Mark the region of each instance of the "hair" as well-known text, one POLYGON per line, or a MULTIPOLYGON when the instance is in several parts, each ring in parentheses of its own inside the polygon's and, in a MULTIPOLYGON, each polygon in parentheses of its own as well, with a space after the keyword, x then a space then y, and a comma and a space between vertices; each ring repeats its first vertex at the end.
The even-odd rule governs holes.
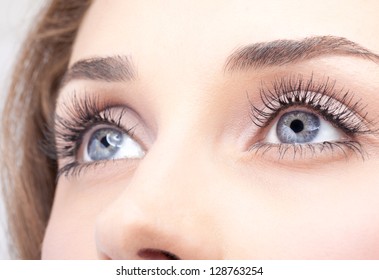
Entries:
POLYGON ((57 162, 42 151, 41 144, 44 139, 44 132, 51 123, 55 108, 56 97, 60 82, 68 66, 73 44, 81 22, 92 0, 52 0, 41 12, 29 33, 23 45, 17 62, 15 66, 6 102, 4 106, 2 118, 2 141, 0 147, 3 160, 2 175, 2 185, 6 210, 8 215, 8 228, 11 238, 10 245, 12 257, 22 259, 41 259, 41 245, 51 210, 56 186, 57 162))

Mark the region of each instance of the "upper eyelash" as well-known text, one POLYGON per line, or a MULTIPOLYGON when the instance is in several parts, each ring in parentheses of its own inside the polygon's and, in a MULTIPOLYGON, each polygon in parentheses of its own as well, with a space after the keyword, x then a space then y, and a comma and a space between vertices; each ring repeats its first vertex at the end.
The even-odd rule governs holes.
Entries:
MULTIPOLYGON (((270 88, 262 83, 260 90, 260 97, 264 107, 261 109, 251 103, 252 121, 258 126, 263 128, 269 125, 278 115, 282 110, 295 105, 305 106, 318 112, 326 119, 351 136, 360 133, 370 133, 369 125, 373 122, 367 121, 367 115, 364 111, 365 107, 360 100, 354 102, 354 95, 348 91, 335 91, 335 82, 331 82, 328 77, 325 82, 318 83, 313 80, 313 74, 309 80, 305 80, 299 75, 274 80, 270 88)), ((102 104, 96 95, 85 94, 85 98, 77 98, 75 92, 69 104, 63 104, 66 117, 55 115, 53 129, 46 130, 46 136, 43 145, 43 150, 52 158, 71 158, 70 162, 58 170, 57 180, 61 174, 66 174, 71 171, 88 165, 80 165, 76 159, 76 153, 81 145, 84 134, 94 126, 101 124, 111 124, 132 136, 132 128, 126 129, 121 126, 121 120, 127 109, 124 105, 106 103, 102 104), (124 108, 114 114, 114 107, 124 108)), ((252 147, 269 149, 273 148, 267 143, 257 143, 252 147)), ((360 144, 352 141, 354 150, 361 150, 360 144)), ((287 151, 288 147, 281 150, 287 151)), ((342 143, 336 143, 337 146, 342 143)))
POLYGON ((56 159, 70 158, 70 162, 58 170, 57 179, 61 174, 66 174, 74 167, 79 165, 76 159, 76 154, 82 144, 85 133, 95 126, 102 124, 113 125, 129 135, 133 137, 133 131, 136 126, 126 129, 120 124, 123 117, 128 109, 125 105, 120 105, 108 103, 101 103, 99 98, 95 95, 85 93, 84 98, 77 98, 76 93, 74 93, 70 103, 63 103, 62 107, 65 114, 65 118, 55 113, 54 122, 49 129, 45 131, 45 140, 42 144, 44 152, 51 158, 56 159), (123 108, 115 112, 114 108, 123 108))
POLYGON ((367 112, 364 112, 366 106, 362 104, 361 100, 355 101, 354 94, 347 90, 345 91, 341 90, 337 91, 335 88, 335 82, 327 78, 326 81, 320 83, 315 81, 312 74, 308 80, 304 80, 302 75, 287 77, 274 80, 270 88, 265 86, 263 82, 260 91, 260 97, 263 104, 263 108, 259 108, 253 104, 251 104, 252 121, 258 126, 263 128, 269 125, 273 119, 275 119, 282 110, 295 105, 304 106, 309 108, 321 114, 323 118, 335 125, 342 130, 348 135, 352 136, 356 134, 371 133, 372 131, 369 127, 373 123, 367 120, 367 112))

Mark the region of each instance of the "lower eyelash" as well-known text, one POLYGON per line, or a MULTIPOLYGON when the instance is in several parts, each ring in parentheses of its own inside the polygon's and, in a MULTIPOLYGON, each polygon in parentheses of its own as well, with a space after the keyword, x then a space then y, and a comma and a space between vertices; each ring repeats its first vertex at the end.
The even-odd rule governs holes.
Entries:
POLYGON ((57 179, 62 176, 62 175, 67 177, 71 176, 75 177, 80 175, 85 169, 90 167, 92 168, 96 167, 100 165, 104 165, 107 163, 104 161, 96 161, 88 163, 79 163, 76 161, 64 165, 62 168, 61 167, 58 171, 57 175, 57 179))
POLYGON ((258 142, 249 147, 249 151, 253 151, 262 156, 275 150, 275 154, 279 160, 288 156, 294 159, 309 156, 313 157, 324 152, 328 152, 332 154, 340 154, 347 159, 350 153, 355 153, 364 160, 368 156, 361 144, 356 140, 355 136, 359 134, 368 134, 374 132, 369 128, 373 123, 367 120, 367 113, 364 112, 365 107, 360 100, 354 102, 354 95, 348 91, 344 92, 335 90, 335 82, 331 82, 328 77, 325 82, 319 83, 315 82, 312 74, 309 80, 304 80, 302 75, 288 77, 275 80, 270 87, 264 86, 264 82, 260 92, 260 97, 263 104, 263 108, 259 108, 251 103, 251 118, 255 125, 262 128, 269 126, 274 119, 284 110, 294 106, 307 108, 313 111, 321 117, 343 131, 351 139, 332 142, 327 141, 320 143, 288 144, 284 143, 277 144, 265 142, 258 142))
POLYGON ((309 157, 314 157, 320 154, 325 153, 331 153, 331 157, 337 153, 347 159, 349 158, 349 152, 358 155, 364 161, 368 156, 359 142, 355 141, 345 141, 331 142, 327 141, 322 143, 302 144, 276 144, 261 142, 256 143, 252 145, 249 149, 249 151, 254 152, 255 155, 265 156, 268 153, 272 152, 277 156, 277 160, 283 159, 292 155, 292 161, 298 158, 309 157))

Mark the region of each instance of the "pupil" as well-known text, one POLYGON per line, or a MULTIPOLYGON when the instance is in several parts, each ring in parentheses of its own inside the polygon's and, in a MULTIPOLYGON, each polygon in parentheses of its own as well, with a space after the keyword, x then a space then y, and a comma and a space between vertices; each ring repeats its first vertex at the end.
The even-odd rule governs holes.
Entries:
POLYGON ((304 129, 304 125, 302 121, 297 119, 296 119, 291 122, 290 127, 295 133, 299 133, 300 132, 304 129))
POLYGON ((103 146, 107 147, 106 148, 110 146, 110 144, 107 140, 107 137, 105 136, 103 137, 102 137, 100 141, 103 145, 103 146))

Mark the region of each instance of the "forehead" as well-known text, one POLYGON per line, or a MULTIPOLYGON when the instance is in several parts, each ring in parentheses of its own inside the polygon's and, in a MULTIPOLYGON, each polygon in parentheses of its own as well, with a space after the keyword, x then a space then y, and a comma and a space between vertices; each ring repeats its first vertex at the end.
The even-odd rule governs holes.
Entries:
POLYGON ((209 0, 175 1, 114 0, 112 1, 98 0, 93 3, 83 22, 74 47, 71 63, 82 58, 96 56, 121 54, 145 57, 151 62, 161 63, 163 61, 178 61, 182 67, 189 63, 193 72, 197 68, 201 69, 206 61, 217 61, 226 56, 237 47, 248 44, 279 39, 297 39, 310 36, 325 35, 333 35, 347 38, 375 51, 379 51, 379 41, 378 36, 374 36, 379 23, 377 15, 379 11, 379 1, 374 1, 342 1, 337 0, 319 1, 298 1, 294 0, 278 1, 252 1, 248 0, 230 1, 209 0), (162 60, 156 61, 158 57, 162 60), (195 62, 199 62, 198 67, 195 62))
POLYGON ((320 35, 333 35, 347 38, 377 52, 379 48, 379 40, 376 32, 379 22, 377 15, 379 11, 379 1, 367 1, 351 0, 342 2, 338 0, 318 1, 299 1, 295 0, 277 1, 262 1, 240 0, 235 1, 209 0, 176 1, 116 0, 111 1, 97 0, 92 5, 83 22, 74 47, 71 64, 79 59, 96 56, 105 56, 123 54, 132 56, 142 68, 163 65, 170 67, 187 75, 196 71, 209 70, 213 67, 219 67, 230 53, 239 46, 260 42, 282 39, 295 39, 320 35))

